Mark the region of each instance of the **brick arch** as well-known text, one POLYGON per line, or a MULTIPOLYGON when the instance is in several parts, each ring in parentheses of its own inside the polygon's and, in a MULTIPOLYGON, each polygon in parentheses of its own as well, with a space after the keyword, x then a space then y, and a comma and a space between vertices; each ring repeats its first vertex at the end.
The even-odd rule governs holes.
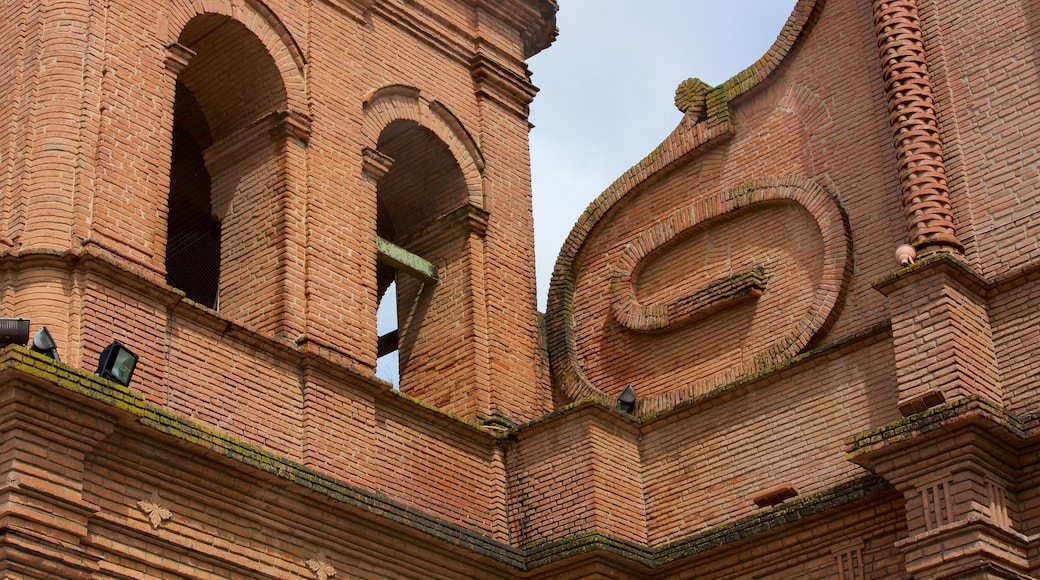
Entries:
POLYGON ((306 114, 309 109, 306 93, 305 65, 306 60, 301 49, 288 29, 264 3, 258 0, 170 0, 160 18, 160 38, 166 47, 175 44, 182 30, 192 19, 205 14, 215 14, 230 17, 243 25, 257 37, 269 53, 281 75, 286 94, 287 106, 290 110, 306 114))
POLYGON ((376 149, 380 135, 385 128, 395 121, 408 120, 432 132, 447 146, 464 176, 469 204, 485 210, 483 190, 484 159, 475 141, 458 118, 445 106, 437 101, 428 99, 420 89, 404 85, 390 85, 373 91, 363 101, 362 133, 366 147, 376 149))

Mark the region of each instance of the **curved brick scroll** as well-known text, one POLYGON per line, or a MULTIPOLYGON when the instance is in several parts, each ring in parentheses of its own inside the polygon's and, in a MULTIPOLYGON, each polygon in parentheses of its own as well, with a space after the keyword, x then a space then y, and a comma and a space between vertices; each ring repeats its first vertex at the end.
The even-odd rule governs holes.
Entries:
POLYGON ((665 303, 641 304, 637 298, 632 273, 614 275, 611 285, 612 297, 612 312, 615 318, 622 326, 632 330, 643 331, 671 330, 700 319, 725 308, 734 306, 761 296, 766 286, 766 274, 763 266, 754 266, 734 275, 716 280, 694 292, 665 303))
POLYGON ((903 205, 910 242, 921 251, 962 253, 963 247, 956 238, 942 149, 918 14, 917 0, 873 0, 873 11, 883 75, 885 81, 893 138, 898 161, 903 205))
MULTIPOLYGON (((801 247, 799 255, 812 265, 812 285, 800 290, 806 298, 783 325, 768 330, 769 342, 745 345, 750 355, 726 368, 714 370, 679 387, 657 392, 637 401, 636 414, 656 412, 722 384, 756 372, 800 353, 835 321, 852 272, 851 236, 847 219, 837 200, 815 182, 799 177, 785 176, 745 183, 739 187, 699 197, 696 201, 676 210, 612 253, 609 313, 624 331, 645 337, 637 340, 671 340, 658 334, 672 331, 764 298, 773 284, 790 289, 792 282, 781 274, 783 267, 774 261, 783 250, 760 252, 765 261, 734 262, 732 274, 720 276, 708 272, 667 273, 667 280, 679 280, 672 290, 662 291, 659 275, 676 263, 702 263, 679 258, 715 232, 739 232, 733 224, 752 223, 758 215, 800 215, 789 227, 819 229, 812 237, 816 253, 801 247), (641 301, 640 288, 648 283, 647 299, 641 301)), ((588 322, 581 329, 575 326, 575 314, 596 291, 588 290, 577 298, 577 280, 589 277, 580 270, 556 273, 572 281, 559 301, 549 310, 550 354, 554 382, 566 399, 575 400, 591 397, 610 402, 606 393, 618 385, 600 388, 588 378, 593 371, 585 368, 576 345, 577 335, 600 346, 600 339, 589 335, 602 332, 615 337, 617 331, 600 330, 599 322, 588 322)), ((759 315, 757 305, 733 316, 772 317, 781 291, 759 315)), ((688 357, 712 358, 712 353, 690 351, 688 357)), ((604 358, 628 357, 624 350, 605 354, 604 358)), ((626 364, 640 366, 638 358, 626 364)), ((690 331, 704 333, 708 326, 690 331)), ((741 244, 741 238, 732 238, 733 243, 741 244)))

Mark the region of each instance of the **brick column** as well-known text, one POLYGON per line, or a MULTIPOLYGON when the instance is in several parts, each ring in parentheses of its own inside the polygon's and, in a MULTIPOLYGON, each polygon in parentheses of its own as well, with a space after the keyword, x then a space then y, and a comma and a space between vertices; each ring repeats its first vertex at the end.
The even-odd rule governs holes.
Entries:
POLYGON ((873 11, 882 70, 885 83, 894 145, 898 161, 902 200, 910 243, 923 255, 936 252, 961 253, 963 249, 955 234, 952 211, 940 136, 933 100, 916 0, 873 0, 873 11))
POLYGON ((1018 503, 1014 488, 1022 473, 1017 469, 1022 441, 1013 420, 986 404, 974 401, 961 401, 857 435, 850 442, 852 460, 890 481, 905 496, 907 537, 896 545, 905 556, 906 571, 917 580, 937 578, 1024 578, 1030 569, 1028 558, 1030 540, 1019 522, 1018 503))
POLYGON ((891 316, 900 409, 904 417, 953 399, 969 397, 980 397, 998 405, 1002 404, 1003 394, 998 375, 987 301, 984 295, 985 283, 960 261, 944 254, 920 261, 910 268, 875 283, 875 287, 887 296, 891 316))
POLYGON ((22 248, 67 251, 71 246, 75 217, 75 193, 84 162, 83 137, 85 82, 84 62, 89 51, 90 5, 82 0, 45 0, 38 3, 36 29, 39 39, 39 54, 35 61, 36 68, 26 75, 35 83, 34 102, 30 105, 29 132, 31 136, 23 194, 25 206, 22 248))

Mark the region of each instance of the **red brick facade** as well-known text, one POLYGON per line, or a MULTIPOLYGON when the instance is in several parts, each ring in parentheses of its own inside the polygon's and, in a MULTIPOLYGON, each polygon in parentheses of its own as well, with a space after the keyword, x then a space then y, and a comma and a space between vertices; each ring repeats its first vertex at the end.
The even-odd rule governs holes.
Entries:
POLYGON ((1040 429, 1035 376, 1040 369, 1039 151, 1040 5, 1035 0, 989 3, 954 0, 800 0, 773 48, 759 61, 718 88, 690 78, 676 92, 684 120, 644 161, 626 172, 580 216, 558 259, 544 320, 535 310, 527 108, 535 93, 524 61, 555 38, 554 0, 157 0, 153 1, 11 0, 0 8, 0 316, 29 318, 55 336, 62 363, 14 345, 0 355, 0 571, 11 578, 1030 578, 1040 576, 1040 429), (115 338, 141 356, 129 388, 92 375, 98 355, 115 338), (400 390, 374 377, 377 354, 392 347, 400 353, 400 390), (397 301, 397 334, 377 337, 376 309, 381 299, 397 301), (912 244, 917 261, 900 265, 893 252, 912 244), (631 409, 617 403, 627 386, 637 394, 631 409))

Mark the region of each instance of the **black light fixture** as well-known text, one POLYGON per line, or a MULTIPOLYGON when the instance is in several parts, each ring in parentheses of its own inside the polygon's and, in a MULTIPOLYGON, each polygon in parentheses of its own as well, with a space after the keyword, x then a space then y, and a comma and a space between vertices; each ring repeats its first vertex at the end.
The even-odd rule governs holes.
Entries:
POLYGON ((105 348, 101 354, 96 375, 116 382, 125 386, 129 385, 139 357, 133 353, 118 341, 114 341, 105 348))
POLYGON ((31 351, 40 353, 53 359, 60 362, 60 360, 56 346, 49 332, 45 326, 42 326, 38 332, 34 336, 32 342, 29 347, 31 351))
POLYGON ((628 385, 619 397, 617 401, 617 407, 623 412, 631 414, 635 408, 636 400, 636 395, 635 391, 631 385, 628 385))
POLYGON ((30 319, 24 318, 0 318, 0 346, 12 344, 16 344, 24 346, 28 340, 30 319))

